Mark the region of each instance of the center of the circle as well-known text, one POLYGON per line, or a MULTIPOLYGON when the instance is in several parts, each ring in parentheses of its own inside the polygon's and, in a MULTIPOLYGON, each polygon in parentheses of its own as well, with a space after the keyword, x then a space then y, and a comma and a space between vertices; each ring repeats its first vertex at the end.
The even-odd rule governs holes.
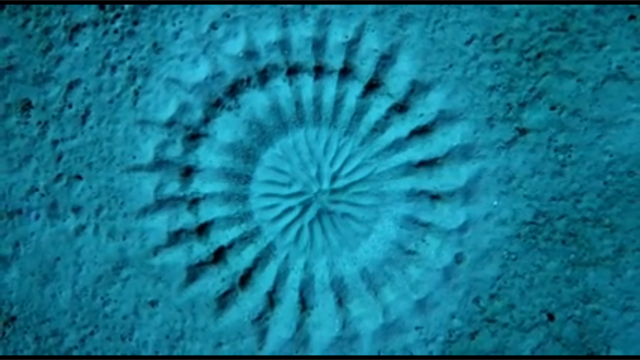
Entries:
POLYGON ((326 188, 320 188, 315 191, 314 190, 313 198, 318 207, 327 210, 328 206, 329 206, 330 200, 331 190, 326 188))
POLYGON ((263 155, 253 177, 251 203, 255 218, 264 230, 276 237, 281 244, 298 244, 305 247, 310 244, 325 244, 331 248, 342 249, 345 242, 359 244, 365 240, 375 226, 379 213, 380 185, 375 176, 376 169, 375 162, 368 157, 367 150, 356 145, 352 140, 338 135, 327 129, 306 129, 290 134, 275 144, 263 155))

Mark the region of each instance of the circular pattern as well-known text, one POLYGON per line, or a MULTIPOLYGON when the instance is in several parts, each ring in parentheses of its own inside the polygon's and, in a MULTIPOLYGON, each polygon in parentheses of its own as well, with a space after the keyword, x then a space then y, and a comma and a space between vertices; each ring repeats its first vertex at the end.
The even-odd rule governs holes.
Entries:
POLYGON ((251 191, 252 207, 256 218, 265 232, 276 238, 278 245, 285 246, 295 245, 303 249, 316 248, 321 246, 337 249, 352 248, 363 242, 372 230, 379 213, 380 198, 376 194, 375 163, 368 158, 366 150, 326 129, 304 129, 284 138, 269 149, 263 157, 255 173, 251 191))
POLYGON ((258 25, 248 27, 241 57, 232 57, 232 71, 206 78, 197 88, 208 89, 212 79, 227 84, 204 93, 202 112, 191 108, 191 99, 161 124, 168 137, 157 144, 152 162, 136 166, 135 170, 161 174, 152 203, 141 209, 139 217, 167 227, 166 235, 150 250, 155 263, 183 264, 185 270, 179 288, 189 303, 197 293, 204 297, 203 311, 210 311, 216 325, 214 353, 305 354, 365 354, 416 341, 435 344, 452 315, 458 289, 452 281, 473 264, 467 243, 470 220, 465 215, 477 183, 476 166, 470 163, 468 114, 456 108, 459 104, 446 85, 423 75, 422 52, 415 52, 402 41, 387 43, 365 22, 357 24, 345 39, 329 14, 319 17, 310 33, 291 26, 291 17, 283 16, 274 39, 264 38, 258 25), (423 314, 428 313, 432 331, 424 327, 423 314), (453 255, 462 251, 465 255, 464 266, 453 255))

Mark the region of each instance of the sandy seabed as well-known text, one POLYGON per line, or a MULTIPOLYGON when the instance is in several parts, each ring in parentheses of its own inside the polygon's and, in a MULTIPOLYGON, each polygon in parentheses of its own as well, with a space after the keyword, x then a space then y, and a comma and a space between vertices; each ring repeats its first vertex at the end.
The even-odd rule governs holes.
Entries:
POLYGON ((376 5, 294 6, 0 5, 0 354, 383 354, 439 354, 630 355, 640 353, 637 337, 640 332, 640 183, 639 61, 640 7, 629 5, 376 5))

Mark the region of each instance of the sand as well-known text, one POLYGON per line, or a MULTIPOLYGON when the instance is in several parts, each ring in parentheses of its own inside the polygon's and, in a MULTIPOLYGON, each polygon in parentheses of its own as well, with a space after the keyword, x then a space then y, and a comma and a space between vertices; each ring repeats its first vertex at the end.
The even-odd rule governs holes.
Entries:
POLYGON ((302 6, 0 5, 0 355, 248 354, 497 355, 638 355, 640 220, 638 85, 640 9, 630 5, 529 5, 302 6))

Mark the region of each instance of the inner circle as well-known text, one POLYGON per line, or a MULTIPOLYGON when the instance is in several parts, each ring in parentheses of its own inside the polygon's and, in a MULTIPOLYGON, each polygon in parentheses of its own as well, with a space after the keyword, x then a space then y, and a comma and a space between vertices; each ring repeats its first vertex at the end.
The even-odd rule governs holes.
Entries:
POLYGON ((251 186, 251 203, 254 216, 263 230, 282 244, 290 245, 343 247, 362 243, 373 229, 379 212, 379 186, 375 186, 375 164, 367 155, 366 151, 355 144, 352 140, 341 137, 326 129, 304 129, 283 138, 266 151, 256 169, 251 186))

